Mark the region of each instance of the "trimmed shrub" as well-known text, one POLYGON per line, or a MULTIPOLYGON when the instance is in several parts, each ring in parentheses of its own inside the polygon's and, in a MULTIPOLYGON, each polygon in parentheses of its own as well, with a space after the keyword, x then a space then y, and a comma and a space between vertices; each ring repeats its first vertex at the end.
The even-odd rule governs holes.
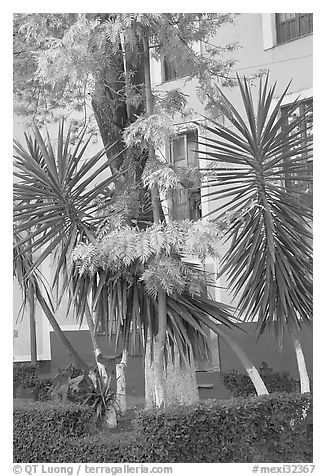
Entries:
POLYGON ((84 406, 69 404, 59 404, 35 402, 35 403, 14 402, 13 422, 14 428, 14 458, 15 462, 52 462, 52 457, 61 452, 65 439, 73 437, 80 437, 91 434, 95 431, 95 427, 92 408, 84 406))
POLYGON ((142 458, 151 462, 195 462, 199 463, 228 462, 307 462, 312 460, 312 400, 309 394, 276 394, 257 397, 241 398, 228 401, 209 401, 186 407, 177 407, 162 411, 144 411, 138 419, 138 430, 143 437, 144 446, 142 458))
POLYGON ((53 387, 52 381, 50 378, 42 377, 38 376, 37 373, 39 366, 38 364, 33 364, 29 362, 23 363, 14 363, 13 368, 13 376, 14 396, 18 395, 17 394, 17 388, 19 388, 20 392, 26 390, 37 401, 47 401, 51 399, 53 387))
POLYGON ((17 386, 22 386, 27 389, 33 388, 34 382, 37 377, 36 376, 38 366, 37 364, 33 364, 29 362, 15 362, 13 365, 13 382, 14 388, 19 387, 17 386))
POLYGON ((55 455, 49 450, 51 462, 60 463, 128 463, 135 463, 140 462, 140 456, 142 453, 142 445, 133 438, 127 437, 120 441, 112 441, 109 435, 101 435, 97 436, 89 436, 81 438, 72 438, 61 440, 61 448, 58 447, 55 455))
POLYGON ((53 387, 52 380, 49 378, 41 378, 39 377, 34 380, 34 384, 32 388, 33 398, 34 396, 35 401, 39 401, 43 402, 48 401, 52 399, 52 395, 53 387))
POLYGON ((275 463, 288 462, 304 463, 312 461, 312 400, 310 394, 275 394, 265 396, 234 399, 230 401, 208 401, 185 407, 179 406, 163 410, 144 411, 138 414, 135 433, 130 435, 120 434, 120 441, 115 440, 117 435, 106 433, 92 435, 92 430, 90 409, 86 406, 62 405, 56 408, 48 404, 38 404, 30 405, 28 410, 20 408, 14 416, 14 462, 93 463, 122 462, 143 463, 232 462, 271 462, 275 463))
MULTIPOLYGON (((269 368, 267 364, 263 362, 259 372, 265 384, 267 389, 270 393, 283 392, 291 393, 298 390, 298 382, 290 376, 288 372, 284 371, 280 372, 276 372, 269 368)), ((247 374, 243 374, 233 370, 231 373, 223 374, 223 381, 226 388, 231 392, 234 397, 240 397, 255 396, 256 392, 253 384, 250 378, 247 374)))

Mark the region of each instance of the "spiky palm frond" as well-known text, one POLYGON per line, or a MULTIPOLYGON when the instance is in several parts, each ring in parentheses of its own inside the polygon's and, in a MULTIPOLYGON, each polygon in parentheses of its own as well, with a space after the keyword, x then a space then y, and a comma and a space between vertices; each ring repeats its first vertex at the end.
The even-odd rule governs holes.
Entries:
POLYGON ((52 299, 49 299, 50 295, 46 281, 42 273, 38 270, 31 271, 33 267, 33 262, 31 254, 25 252, 24 245, 21 244, 22 238, 18 235, 14 233, 13 237, 14 241, 13 262, 13 274, 19 285, 22 293, 22 303, 19 315, 18 316, 23 314, 25 308, 31 297, 32 299, 36 299, 37 292, 41 292, 42 287, 47 295, 49 307, 53 313, 52 299))
MULTIPOLYGON (((158 311, 157 298, 148 292, 144 283, 130 274, 129 279, 123 274, 112 277, 106 271, 99 269, 96 274, 91 277, 87 275, 76 276, 75 282, 75 298, 70 301, 74 304, 75 313, 80 323, 83 320, 86 306, 92 301, 92 308, 95 318, 95 326, 105 332, 109 340, 115 337, 116 350, 121 345, 132 352, 138 352, 146 347, 148 335, 152 342, 158 330, 158 311)), ((234 316, 232 308, 202 296, 198 293, 191 296, 188 292, 179 294, 175 293, 167 296, 167 343, 170 348, 177 348, 183 361, 189 359, 192 351, 196 359, 207 360, 209 356, 209 348, 207 338, 207 329, 211 329, 216 333, 216 325, 230 328, 237 327, 237 320, 234 316)))
MULTIPOLYGON (((151 227, 144 231, 134 230, 129 234, 127 228, 118 231, 128 238, 128 246, 123 246, 117 256, 115 252, 116 235, 108 234, 97 246, 80 244, 73 252, 73 260, 75 260, 73 297, 68 301, 74 304, 76 316, 81 323, 86 308, 91 301, 96 324, 106 331, 109 339, 116 335, 116 345, 121 342, 125 348, 145 347, 148 335, 153 339, 157 333, 158 315, 157 293, 162 287, 167 294, 167 342, 172 350, 176 345, 181 358, 189 358, 191 353, 203 360, 208 359, 207 331, 210 327, 216 333, 216 323, 231 327, 236 324, 232 308, 201 296, 203 289, 211 280, 199 266, 186 262, 177 254, 185 251, 185 246, 188 242, 188 232, 196 228, 197 233, 201 226, 188 223, 173 223, 165 230, 161 227, 151 227), (153 241, 153 248, 143 256, 144 245, 138 246, 140 242, 150 242, 153 233, 162 233, 161 239, 153 241), (134 259, 127 263, 124 257, 131 253, 134 259), (119 257, 120 265, 116 264, 119 257)), ((212 239, 217 239, 212 230, 212 239)))
MULTIPOLYGON (((15 233, 20 235, 15 250, 22 257, 39 252, 38 256, 28 271, 32 276, 41 263, 55 251, 56 255, 55 283, 63 275, 61 296, 65 292, 70 292, 69 306, 74 306, 76 319, 81 322, 90 302, 95 318, 95 328, 101 324, 110 338, 116 335, 116 344, 122 340, 124 346, 145 345, 148 333, 153 338, 157 331, 157 304, 155 293, 150 294, 139 277, 144 273, 144 263, 159 257, 175 259, 173 255, 191 251, 215 255, 215 245, 219 230, 214 228, 210 229, 204 224, 186 222, 169 224, 165 228, 154 226, 141 230, 126 226, 121 230, 101 230, 100 239, 97 235, 98 224, 103 222, 103 216, 95 214, 96 207, 92 200, 99 196, 104 197, 103 208, 107 206, 105 198, 109 196, 108 186, 117 177, 109 177, 92 188, 93 182, 100 172, 108 169, 110 163, 98 164, 104 151, 85 162, 80 163, 87 145, 81 146, 82 137, 74 150, 69 150, 69 134, 64 140, 62 123, 59 130, 57 151, 56 155, 49 139, 47 143, 35 128, 35 141, 27 137, 27 149, 16 143, 16 175, 19 181, 15 185, 15 233), (77 243, 82 243, 78 249, 82 263, 81 267, 74 264, 68 267, 68 260, 77 243)), ((186 357, 192 351, 204 359, 208 351, 205 328, 211 321, 232 325, 232 311, 221 305, 210 302, 206 313, 197 306, 199 297, 185 296, 180 285, 179 295, 171 290, 167 303, 168 315, 167 332, 169 344, 177 346, 181 356, 186 357)), ((196 285, 194 270, 186 267, 178 257, 179 264, 177 272, 184 276, 188 284, 196 285)), ((169 270, 165 266, 166 275, 164 279, 167 283, 169 270)))
POLYGON ((33 265, 35 269, 55 251, 60 251, 54 280, 58 279, 60 273, 65 267, 67 257, 79 240, 92 240, 96 223, 104 218, 96 214, 98 207, 95 199, 106 198, 110 195, 109 186, 117 179, 110 174, 110 165, 117 157, 112 157, 111 161, 101 160, 108 151, 102 150, 89 159, 85 161, 85 153, 91 137, 84 142, 85 130, 80 133, 76 146, 72 148, 70 144, 71 128, 64 136, 64 122, 62 121, 58 129, 56 150, 47 133, 47 140, 43 138, 38 128, 34 126, 33 137, 25 134, 26 146, 15 140, 15 153, 14 174, 17 180, 14 186, 14 232, 21 237, 18 245, 26 245, 24 249, 26 253, 32 252, 37 257, 33 265), (106 176, 98 184, 96 181, 102 172, 106 172, 106 176))
POLYGON ((310 221, 312 217, 311 210, 302 203, 295 191, 284 185, 286 178, 295 176, 298 180, 306 181, 310 179, 302 173, 306 165, 306 157, 311 156, 312 148, 311 138, 303 140, 300 131, 304 118, 299 116, 288 122, 286 116, 291 115, 298 105, 298 100, 289 106, 286 114, 281 114, 281 106, 288 87, 273 107, 272 102, 276 85, 268 89, 268 77, 260 82, 256 111, 248 81, 237 79, 246 117, 241 116, 227 98, 223 96, 231 126, 225 127, 216 123, 205 126, 210 135, 207 141, 208 148, 204 158, 216 162, 210 184, 212 191, 206 194, 218 204, 214 212, 220 217, 231 212, 230 225, 226 235, 230 242, 230 246, 223 259, 221 273, 226 271, 233 294, 239 296, 239 311, 245 320, 251 320, 257 317, 259 335, 267 329, 273 330, 280 339, 285 328, 299 328, 303 322, 310 323, 312 318, 312 257, 310 221))

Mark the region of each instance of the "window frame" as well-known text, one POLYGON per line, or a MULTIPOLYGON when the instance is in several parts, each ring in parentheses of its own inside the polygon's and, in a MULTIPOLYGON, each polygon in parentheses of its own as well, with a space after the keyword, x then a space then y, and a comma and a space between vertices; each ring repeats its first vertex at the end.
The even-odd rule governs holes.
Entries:
POLYGON ((313 13, 294 13, 294 17, 289 19, 281 20, 280 17, 281 13, 275 13, 276 44, 276 45, 280 45, 304 37, 313 33, 313 13), (303 18, 307 24, 306 29, 300 24, 303 18))
MULTIPOLYGON (((198 147, 196 143, 198 140, 198 129, 192 129, 187 131, 181 132, 174 138, 171 139, 168 146, 169 150, 169 161, 173 166, 177 167, 173 150, 173 141, 183 138, 185 151, 185 168, 192 167, 199 167, 198 147), (197 151, 196 149, 195 165, 192 164, 189 156, 189 152, 192 142, 196 145, 197 151), (192 141, 188 140, 192 134, 194 137, 192 141)), ((190 188, 183 187, 179 189, 185 194, 185 201, 179 203, 179 206, 186 202, 186 212, 184 218, 177 217, 177 219, 188 219, 196 221, 201 219, 202 213, 201 189, 200 185, 196 187, 190 188), (192 210, 190 201, 192 191, 198 196, 199 192, 199 198, 198 205, 195 201, 195 209, 192 210)), ((177 203, 177 196, 178 190, 172 190, 172 211, 173 217, 176 217, 178 213, 176 209, 177 203)), ((194 195, 194 200, 197 200, 194 195)))
MULTIPOLYGON (((297 187, 297 192, 300 198, 308 207, 312 208, 313 188, 313 181, 310 182, 307 181, 307 191, 299 190, 303 186, 299 183, 296 187, 295 182, 295 177, 290 177, 289 175, 285 175, 284 180, 284 186, 290 190, 294 192, 297 187)), ((306 175, 309 176, 311 175, 312 181, 313 179, 313 152, 303 151, 301 155, 306 161, 306 175), (309 170, 309 166, 312 166, 311 173, 309 170)), ((299 115, 304 118, 306 113, 305 114, 304 108, 307 103, 311 103, 312 111, 312 116, 311 123, 313 128, 313 97, 307 97, 298 102, 299 115)), ((304 120, 300 125, 300 129, 302 134, 302 141, 306 141, 308 146, 308 136, 307 132, 308 128, 308 121, 304 120)), ((284 114, 286 110, 291 106, 291 102, 281 107, 281 114, 284 114)), ((310 140, 313 142, 313 139, 310 140)))

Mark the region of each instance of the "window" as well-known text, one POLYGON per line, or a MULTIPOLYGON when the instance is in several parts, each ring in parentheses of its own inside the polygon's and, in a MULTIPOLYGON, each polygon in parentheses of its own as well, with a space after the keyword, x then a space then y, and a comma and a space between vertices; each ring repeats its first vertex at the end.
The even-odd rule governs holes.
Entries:
POLYGON ((198 220, 201 216, 201 206, 200 183, 198 171, 199 164, 197 142, 198 138, 197 131, 192 131, 181 135, 171 141, 170 146, 170 157, 180 181, 181 185, 179 189, 173 191, 173 195, 172 199, 173 205, 173 218, 177 220, 182 219, 198 220))
POLYGON ((182 61, 176 62, 171 59, 165 57, 162 62, 162 81, 165 82, 169 81, 189 75, 191 71, 191 64, 184 60, 182 61))
MULTIPOLYGON (((301 201, 307 206, 312 207, 313 186, 312 183, 313 170, 312 151, 308 150, 300 153, 301 157, 304 159, 305 167, 301 169, 295 175, 287 176, 285 178, 285 185, 293 190, 298 194, 301 201)), ((311 148, 312 143, 313 107, 313 103, 312 98, 301 102, 295 110, 289 116, 287 113, 288 107, 282 107, 282 114, 287 115, 287 123, 290 124, 296 117, 302 117, 302 121, 298 127, 292 133, 299 133, 299 137, 302 139, 300 147, 305 144, 311 148)))
POLYGON ((277 44, 279 44, 299 38, 313 32, 313 13, 276 13, 276 30, 277 44))

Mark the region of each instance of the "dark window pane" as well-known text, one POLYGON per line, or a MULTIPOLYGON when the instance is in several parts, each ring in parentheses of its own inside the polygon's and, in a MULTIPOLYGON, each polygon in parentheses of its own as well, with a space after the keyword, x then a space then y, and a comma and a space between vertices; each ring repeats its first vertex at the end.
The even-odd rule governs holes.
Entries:
POLYGON ((182 184, 179 189, 173 191, 173 211, 174 219, 180 220, 185 219, 197 220, 201 218, 201 204, 200 183, 193 178, 190 171, 194 169, 198 168, 197 132, 191 131, 176 138, 171 141, 171 162, 175 165, 177 174, 181 177, 182 184))
POLYGON ((163 81, 169 81, 189 75, 191 72, 192 67, 191 65, 191 61, 186 62, 188 61, 185 60, 181 62, 175 63, 172 59, 168 58, 164 58, 163 62, 163 66, 164 76, 163 81))
POLYGON ((300 122, 293 130, 291 134, 297 134, 298 141, 292 148, 298 149, 298 153, 297 157, 303 159, 302 166, 294 173, 287 173, 285 177, 285 184, 291 191, 295 192, 303 203, 311 207, 312 207, 313 183, 312 184, 313 171, 312 152, 313 112, 313 100, 308 100, 300 103, 296 109, 289 114, 289 108, 287 107, 282 108, 282 114, 287 115, 287 124, 291 124, 296 119, 301 118, 300 122), (301 150, 303 146, 305 150, 301 150))
POLYGON ((276 23, 277 45, 285 42, 290 41, 313 32, 313 13, 276 13, 276 23))

